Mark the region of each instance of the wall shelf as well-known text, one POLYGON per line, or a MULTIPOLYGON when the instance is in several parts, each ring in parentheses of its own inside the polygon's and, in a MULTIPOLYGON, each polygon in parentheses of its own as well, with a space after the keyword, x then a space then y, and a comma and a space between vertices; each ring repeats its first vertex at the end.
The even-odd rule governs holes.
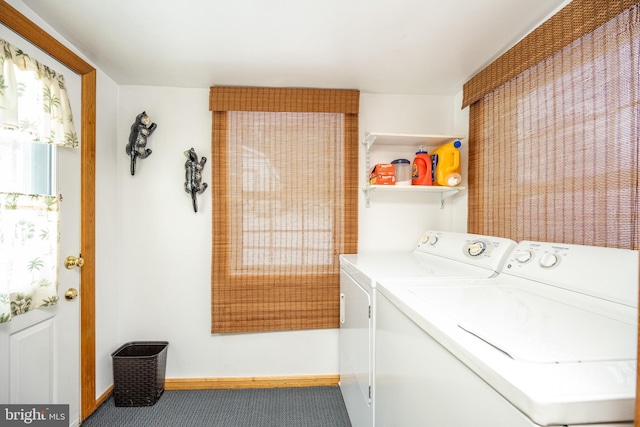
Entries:
POLYGON ((444 200, 456 194, 461 190, 465 190, 465 187, 425 186, 398 185, 367 185, 362 189, 365 195, 365 203, 366 207, 370 207, 370 203, 371 193, 376 191, 385 192, 410 192, 424 194, 437 194, 440 198, 440 208, 444 208, 444 200))
POLYGON ((438 135, 401 134, 381 133, 367 133, 363 141, 366 151, 368 152, 374 144, 390 146, 398 146, 402 145, 409 146, 414 146, 419 147, 421 144, 427 148, 435 148, 445 143, 457 140, 461 140, 465 138, 464 136, 438 135))
MULTIPOLYGON (((465 136, 439 135, 401 134, 389 133, 367 133, 362 143, 365 147, 366 182, 368 182, 368 174, 371 167, 370 162, 370 151, 374 145, 395 146, 411 146, 417 148, 424 146, 428 151, 448 142, 465 139, 465 136)), ((365 195, 365 206, 370 208, 371 193, 376 191, 389 192, 411 192, 423 194, 437 194, 440 198, 440 207, 443 208, 445 199, 452 196, 465 189, 464 187, 426 186, 396 185, 365 185, 362 190, 365 195)))

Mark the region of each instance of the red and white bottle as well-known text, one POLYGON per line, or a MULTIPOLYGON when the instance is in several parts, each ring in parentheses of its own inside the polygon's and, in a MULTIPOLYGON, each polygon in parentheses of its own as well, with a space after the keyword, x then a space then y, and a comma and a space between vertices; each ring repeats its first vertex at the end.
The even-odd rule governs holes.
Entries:
POLYGON ((417 152, 413 161, 412 172, 412 185, 425 185, 429 186, 433 184, 432 179, 432 163, 431 158, 428 152, 421 146, 417 152))

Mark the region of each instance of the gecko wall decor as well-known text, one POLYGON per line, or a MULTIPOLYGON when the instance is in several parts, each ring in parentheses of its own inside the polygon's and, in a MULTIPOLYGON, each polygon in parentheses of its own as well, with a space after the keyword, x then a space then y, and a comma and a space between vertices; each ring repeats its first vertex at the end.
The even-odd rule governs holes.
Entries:
POLYGON ((130 169, 131 175, 135 175, 136 160, 139 158, 143 159, 148 157, 152 153, 151 149, 146 148, 147 139, 154 131, 158 127, 151 120, 144 110, 143 112, 137 115, 135 121, 132 125, 128 143, 126 147, 126 153, 130 156, 131 160, 130 169))
POLYGON ((185 163, 185 181, 184 185, 185 191, 191 195, 194 212, 198 212, 197 201, 197 194, 202 194, 207 188, 207 183, 202 183, 202 171, 207 160, 207 157, 201 157, 198 161, 198 156, 193 147, 183 152, 187 160, 185 163))

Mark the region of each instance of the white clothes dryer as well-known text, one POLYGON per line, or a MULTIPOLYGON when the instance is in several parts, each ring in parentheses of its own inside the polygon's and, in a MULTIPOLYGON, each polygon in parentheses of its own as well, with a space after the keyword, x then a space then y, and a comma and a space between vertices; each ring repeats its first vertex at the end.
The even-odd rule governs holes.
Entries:
POLYGON ((563 426, 617 427, 633 425, 636 384, 638 293, 638 251, 538 242, 522 242, 511 252, 499 276, 485 280, 458 279, 450 281, 388 280, 378 283, 376 347, 376 425, 404 427, 423 425, 514 427, 563 426))
POLYGON ((340 386, 348 413, 353 427, 374 427, 375 377, 374 373, 375 361, 376 283, 381 280, 393 278, 432 280, 446 278, 488 278, 494 276, 501 268, 507 256, 515 246, 515 242, 508 239, 462 233, 438 231, 428 231, 423 234, 414 251, 407 253, 344 254, 340 256, 340 330, 339 334, 340 358, 340 386))

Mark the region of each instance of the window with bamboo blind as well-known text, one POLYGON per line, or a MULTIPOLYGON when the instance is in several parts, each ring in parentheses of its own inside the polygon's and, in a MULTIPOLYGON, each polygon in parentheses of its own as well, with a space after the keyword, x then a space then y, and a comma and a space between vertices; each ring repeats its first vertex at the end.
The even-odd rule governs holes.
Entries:
POLYGON ((575 0, 524 39, 465 85, 463 107, 470 105, 469 160, 469 232, 506 237, 516 240, 535 240, 638 249, 638 181, 640 133, 640 13, 637 1, 575 0))
POLYGON ((210 92, 210 109, 213 115, 212 148, 213 224, 212 277, 212 333, 222 333, 331 328, 339 327, 339 254, 357 251, 357 210, 358 126, 359 92, 350 90, 230 87, 211 87, 210 92))

